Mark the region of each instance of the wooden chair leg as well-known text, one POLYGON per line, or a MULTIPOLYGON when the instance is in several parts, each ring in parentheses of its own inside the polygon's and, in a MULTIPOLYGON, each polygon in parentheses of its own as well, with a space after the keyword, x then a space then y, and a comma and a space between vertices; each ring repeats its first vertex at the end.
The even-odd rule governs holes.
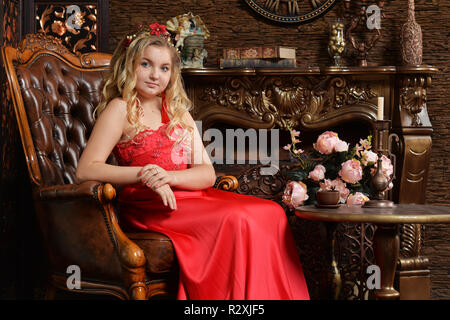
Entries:
POLYGON ((136 282, 131 285, 129 289, 130 294, 130 298, 133 300, 146 300, 147 298, 147 289, 145 283, 146 282, 136 282))

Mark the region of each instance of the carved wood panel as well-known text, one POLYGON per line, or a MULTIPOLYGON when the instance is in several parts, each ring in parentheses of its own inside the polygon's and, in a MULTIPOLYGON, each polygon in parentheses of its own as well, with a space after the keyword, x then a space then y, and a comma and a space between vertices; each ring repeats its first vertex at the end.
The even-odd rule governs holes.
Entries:
POLYGON ((97 51, 104 52, 108 52, 109 12, 109 0, 103 1, 94 0, 90 1, 78 1, 62 0, 50 2, 43 0, 33 0, 24 2, 25 18, 25 33, 32 33, 41 32, 59 38, 66 47, 75 54, 82 54, 97 51))
MULTIPOLYGON (((269 128, 276 127, 282 129, 290 127, 299 127, 303 130, 319 130, 345 122, 354 121, 363 121, 369 123, 376 117, 376 97, 380 94, 375 91, 387 80, 357 81, 352 77, 315 74, 313 77, 307 74, 293 75, 248 75, 244 74, 240 76, 205 78, 208 83, 199 83, 202 79, 196 78, 196 85, 188 89, 194 102, 193 116, 198 120, 202 120, 204 129, 216 121, 223 119, 237 125, 255 128, 269 128)), ((186 73, 187 83, 190 76, 186 73)))

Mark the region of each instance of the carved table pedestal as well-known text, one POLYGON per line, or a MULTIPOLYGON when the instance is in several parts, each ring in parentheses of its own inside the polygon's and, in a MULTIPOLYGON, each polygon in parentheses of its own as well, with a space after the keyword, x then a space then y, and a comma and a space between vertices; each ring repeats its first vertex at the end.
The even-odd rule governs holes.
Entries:
MULTIPOLYGON (((353 206, 341 205, 338 209, 320 208, 313 206, 303 206, 296 208, 296 214, 298 218, 338 223, 344 222, 361 223, 371 223, 375 224, 377 228, 374 236, 374 248, 376 260, 376 264, 380 267, 381 273, 381 287, 375 290, 375 297, 378 299, 398 299, 401 295, 394 287, 394 278, 399 256, 400 244, 398 229, 399 224, 405 224, 450 223, 450 207, 425 205, 403 204, 399 204, 392 208, 363 208, 360 206, 353 206)), ((340 279, 338 272, 333 279, 340 279)), ((339 286, 335 286, 334 289, 339 289, 339 286)), ((338 297, 338 292, 333 296, 338 297)))

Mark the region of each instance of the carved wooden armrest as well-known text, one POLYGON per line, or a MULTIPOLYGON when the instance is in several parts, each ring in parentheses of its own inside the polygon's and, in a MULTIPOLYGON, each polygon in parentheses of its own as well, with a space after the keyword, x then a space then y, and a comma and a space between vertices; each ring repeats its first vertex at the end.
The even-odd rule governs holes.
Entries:
POLYGON ((82 198, 84 197, 91 198, 95 197, 95 190, 101 183, 97 181, 87 181, 80 184, 56 185, 52 186, 42 187, 38 189, 39 195, 40 200, 67 200, 77 198, 82 198))
POLYGON ((40 200, 51 208, 53 203, 60 205, 67 201, 67 211, 60 214, 67 214, 70 219, 76 219, 76 212, 69 212, 78 210, 74 206, 74 200, 88 201, 90 210, 95 214, 101 210, 108 233, 117 253, 121 266, 124 271, 124 279, 125 285, 132 299, 146 299, 145 273, 146 259, 141 248, 127 237, 120 227, 117 220, 112 202, 116 195, 116 189, 109 183, 104 184, 97 181, 87 181, 80 184, 59 185, 39 188, 38 192, 40 200))
POLYGON ((214 188, 221 189, 227 191, 232 191, 232 192, 236 191, 239 186, 239 182, 238 182, 237 178, 231 175, 226 175, 222 176, 218 176, 215 183, 214 188))

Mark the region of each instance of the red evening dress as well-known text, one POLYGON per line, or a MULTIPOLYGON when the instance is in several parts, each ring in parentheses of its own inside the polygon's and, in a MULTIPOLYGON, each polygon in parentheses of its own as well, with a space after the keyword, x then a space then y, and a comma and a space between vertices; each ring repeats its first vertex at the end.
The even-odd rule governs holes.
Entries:
MULTIPOLYGON (((283 299, 306 300, 309 296, 302 268, 285 213, 281 206, 272 201, 212 188, 192 191, 172 188, 177 202, 177 210, 172 210, 164 205, 160 197, 149 188, 139 183, 125 186, 122 190, 118 199, 121 225, 125 230, 136 231, 154 231, 167 235, 173 243, 180 269, 177 299, 205 300, 272 300, 283 299)), ((156 130, 146 130, 139 133, 130 141, 118 143, 113 150, 121 166, 143 166, 150 163, 156 164, 166 170, 182 170, 187 168, 187 162, 182 150, 172 150, 174 143, 165 133, 168 119, 163 111, 163 125, 156 130)))

